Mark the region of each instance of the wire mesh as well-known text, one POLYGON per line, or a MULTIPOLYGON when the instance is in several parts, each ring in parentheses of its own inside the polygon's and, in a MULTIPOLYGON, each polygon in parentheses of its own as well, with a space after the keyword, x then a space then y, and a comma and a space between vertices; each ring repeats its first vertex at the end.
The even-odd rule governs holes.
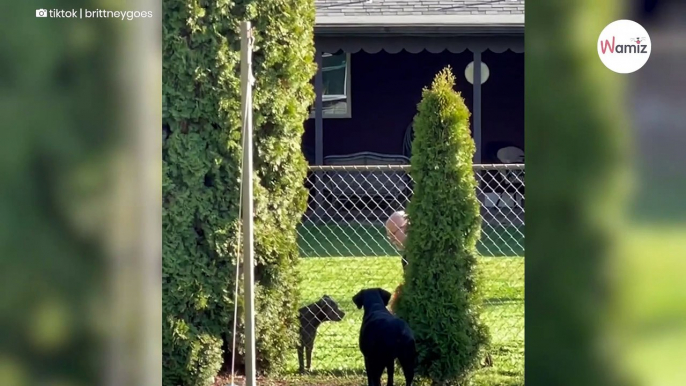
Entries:
MULTIPOLYGON (((405 209, 412 195, 413 183, 407 166, 311 166, 306 183, 310 193, 307 210, 298 231, 300 255, 302 306, 300 313, 301 326, 300 330, 301 344, 289 365, 293 371, 314 374, 360 374, 364 371, 363 359, 358 347, 358 336, 363 313, 352 303, 352 297, 362 288, 380 287, 392 292, 403 281, 401 257, 386 235, 384 222, 395 211, 405 209)), ((478 247, 480 273, 483 277, 485 307, 482 316, 490 329, 492 340, 489 354, 498 373, 523 376, 524 340, 524 164, 511 165, 474 165, 482 218, 482 235, 478 247)))

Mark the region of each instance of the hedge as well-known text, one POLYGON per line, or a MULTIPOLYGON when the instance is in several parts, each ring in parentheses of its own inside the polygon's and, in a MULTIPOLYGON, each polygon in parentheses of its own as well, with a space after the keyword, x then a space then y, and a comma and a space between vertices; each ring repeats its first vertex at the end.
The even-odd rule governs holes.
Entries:
POLYGON ((406 256, 408 262, 403 293, 398 302, 397 314, 408 322, 416 335, 418 356, 417 375, 433 380, 434 385, 462 380, 478 363, 479 353, 489 341, 488 330, 479 318, 480 304, 476 275, 476 244, 480 235, 480 208, 476 193, 477 185, 472 165, 475 146, 469 130, 469 112, 460 94, 454 91, 455 80, 449 66, 437 75, 431 87, 423 90, 423 97, 414 120, 415 136, 411 161, 411 175, 415 183, 414 195, 407 209, 410 223, 406 243, 406 256))
MULTIPOLYGON (((265 373, 279 370, 293 344, 298 300, 296 226, 305 210, 307 195, 303 183, 307 170, 300 144, 308 108, 314 98, 310 81, 315 72, 313 38, 314 2, 293 0, 227 1, 208 2, 171 0, 164 3, 163 14, 163 281, 163 376, 165 385, 210 385, 226 358, 230 358, 226 343, 231 341, 234 302, 233 295, 235 269, 238 247, 240 161, 241 157, 240 86, 240 48, 239 25, 242 20, 252 21, 255 30, 254 76, 254 151, 256 322, 258 372, 265 373)), ((243 321, 238 318, 238 359, 243 355, 243 321)), ((239 299, 239 315, 243 314, 242 295, 239 299)))

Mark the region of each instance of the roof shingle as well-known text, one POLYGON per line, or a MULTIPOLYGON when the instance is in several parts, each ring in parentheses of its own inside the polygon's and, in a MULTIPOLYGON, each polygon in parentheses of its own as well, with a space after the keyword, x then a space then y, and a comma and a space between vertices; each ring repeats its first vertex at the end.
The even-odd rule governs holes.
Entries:
POLYGON ((443 15, 524 15, 524 0, 400 0, 344 0, 315 0, 316 9, 318 17, 338 17, 373 16, 377 17, 388 16, 420 16, 443 15))

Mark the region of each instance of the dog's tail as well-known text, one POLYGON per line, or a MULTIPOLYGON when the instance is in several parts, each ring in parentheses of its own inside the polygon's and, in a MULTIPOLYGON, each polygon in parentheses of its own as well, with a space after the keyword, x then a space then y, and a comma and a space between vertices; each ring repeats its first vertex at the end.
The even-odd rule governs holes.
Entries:
POLYGON ((419 362, 415 344, 415 340, 413 338, 404 342, 401 350, 399 350, 399 361, 407 382, 410 382, 407 384, 412 384, 412 380, 414 379, 414 375, 419 362))
POLYGON ((394 334, 397 338, 397 343, 396 341, 398 347, 406 347, 411 343, 414 348, 414 340, 415 342, 414 336, 412 332, 408 327, 407 323, 400 319, 395 319, 393 323, 393 327, 395 334, 394 334))

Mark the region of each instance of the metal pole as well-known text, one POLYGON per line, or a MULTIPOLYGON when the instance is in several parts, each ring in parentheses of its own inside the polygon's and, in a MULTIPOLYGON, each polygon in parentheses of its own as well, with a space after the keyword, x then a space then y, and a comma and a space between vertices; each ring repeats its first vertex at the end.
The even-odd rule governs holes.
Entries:
MULTIPOLYGON (((323 165, 323 94, 323 74, 322 69, 323 65, 322 52, 315 43, 316 52, 315 55, 315 60, 317 67, 317 71, 315 75, 314 87, 315 91, 315 165, 323 165)), ((324 189, 324 184, 323 184, 325 173, 318 173, 313 173, 315 193, 314 191, 314 214, 316 219, 326 218, 324 204, 325 204, 324 189)))
POLYGON ((482 61, 481 52, 474 52, 473 56, 473 130, 474 140, 476 148, 474 163, 479 164, 482 162, 482 129, 481 125, 482 121, 482 89, 481 84, 482 75, 481 71, 482 61))
POLYGON ((315 83, 314 85, 316 98, 315 101, 315 165, 323 165, 323 87, 322 56, 322 52, 317 48, 315 56, 315 60, 317 65, 317 71, 315 77, 315 83))
POLYGON ((253 243, 254 239, 253 230, 253 180, 252 175, 253 171, 252 110, 252 35, 250 22, 241 22, 241 79, 242 101, 243 145, 242 195, 243 199, 242 207, 243 221, 243 256, 245 320, 245 337, 246 345, 245 368, 246 374, 245 386, 256 386, 255 333, 254 300, 254 254, 253 243))

